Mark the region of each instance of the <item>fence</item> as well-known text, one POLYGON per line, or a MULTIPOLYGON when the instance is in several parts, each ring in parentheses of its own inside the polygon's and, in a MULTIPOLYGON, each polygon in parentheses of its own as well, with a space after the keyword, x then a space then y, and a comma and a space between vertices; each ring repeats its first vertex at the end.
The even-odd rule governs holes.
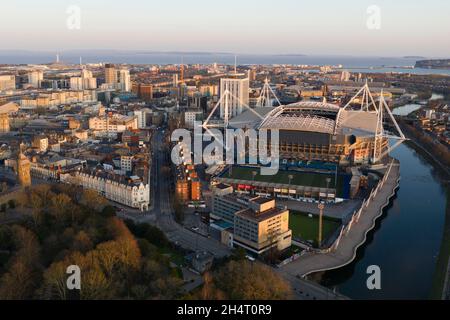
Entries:
POLYGON ((380 190, 384 185, 389 176, 393 166, 395 160, 392 160, 389 165, 387 170, 383 177, 378 183, 376 187, 372 190, 369 196, 365 199, 359 209, 354 211, 350 220, 346 225, 342 226, 339 235, 331 246, 326 249, 317 250, 321 253, 326 253, 337 250, 341 241, 344 236, 348 235, 354 225, 358 223, 361 217, 372 201, 376 196, 380 190))

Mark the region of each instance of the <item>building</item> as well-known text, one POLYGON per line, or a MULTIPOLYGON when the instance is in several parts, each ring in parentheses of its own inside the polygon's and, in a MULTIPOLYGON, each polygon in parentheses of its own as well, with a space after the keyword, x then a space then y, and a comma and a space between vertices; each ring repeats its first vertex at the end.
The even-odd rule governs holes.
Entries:
POLYGON ((146 102, 150 102, 153 98, 153 86, 149 84, 133 84, 132 89, 133 92, 137 94, 138 98, 143 100, 146 102))
POLYGON ((142 108, 144 109, 136 110, 132 113, 137 117, 138 127, 139 129, 143 129, 147 127, 147 123, 151 122, 149 120, 149 119, 152 114, 152 110, 151 110, 147 108, 142 108))
POLYGON ((189 260, 191 260, 192 267, 199 273, 203 273, 209 270, 212 266, 214 260, 214 256, 210 253, 206 252, 196 252, 189 257, 189 260))
POLYGON ((243 112, 243 107, 249 105, 249 78, 242 79, 236 78, 222 78, 220 82, 220 93, 222 101, 220 108, 220 118, 224 120, 226 116, 229 118, 239 115, 243 112), (228 115, 226 115, 226 109, 228 109, 228 115))
POLYGON ((82 84, 82 88, 85 89, 96 89, 97 87, 97 79, 93 77, 93 75, 91 71, 86 69, 82 69, 81 74, 82 84))
POLYGON ((122 172, 127 173, 127 172, 131 172, 133 168, 132 163, 133 165, 133 156, 131 155, 122 155, 120 158, 120 164, 122 172))
POLYGON ((48 142, 48 138, 44 136, 35 136, 34 135, 32 144, 33 148, 37 149, 38 152, 46 152, 48 148, 49 144, 48 142))
POLYGON ((10 126, 9 117, 8 113, 0 113, 0 133, 5 133, 10 131, 10 126))
POLYGON ((15 90, 16 86, 15 80, 15 76, 13 75, 0 75, 0 91, 13 90, 15 90))
POLYGON ((281 251, 291 246, 292 232, 289 228, 289 210, 276 207, 275 200, 259 197, 249 200, 249 207, 235 213, 234 224, 234 233, 233 244, 241 247, 257 254, 261 254, 273 248, 281 251))
POLYGON ((83 79, 80 77, 71 77, 70 80, 70 89, 73 90, 83 90, 83 79))
POLYGON ((190 182, 190 188, 191 186, 190 195, 192 201, 200 201, 201 199, 201 184, 198 178, 192 178, 190 182))
POLYGON ((198 110, 192 109, 194 110, 189 110, 185 111, 184 115, 185 115, 184 119, 185 125, 186 128, 193 129, 194 127, 194 122, 196 121, 200 121, 202 120, 203 112, 198 110))
POLYGON ((111 85, 116 85, 118 81, 117 76, 117 71, 114 64, 105 64, 105 83, 111 85))
POLYGON ((82 186, 84 188, 91 189, 96 191, 108 199, 127 206, 138 209, 142 211, 147 210, 150 202, 150 188, 149 184, 144 184, 143 182, 120 175, 112 175, 105 172, 97 172, 93 173, 85 172, 76 172, 72 174, 64 174, 60 175, 60 180, 63 182, 82 186))
POLYGON ((94 131, 115 133, 122 132, 129 130, 138 129, 138 124, 137 117, 133 116, 126 116, 115 114, 111 116, 110 115, 103 117, 93 117, 89 119, 89 129, 94 131))
POLYGON ((121 69, 119 72, 119 84, 120 90, 126 92, 130 92, 131 90, 131 80, 129 70, 125 69, 121 69))
POLYGON ((43 79, 43 71, 41 70, 35 70, 29 73, 28 74, 28 82, 32 87, 36 88, 40 88, 40 84, 43 79))
POLYGON ((30 186, 31 184, 31 176, 30 169, 31 165, 29 160, 24 154, 22 151, 23 146, 21 143, 18 156, 17 163, 17 168, 18 180, 21 186, 30 186))
POLYGON ((233 187, 229 185, 220 183, 213 187, 212 208, 211 214, 211 218, 218 220, 223 220, 229 223, 234 224, 234 214, 242 209, 246 208, 248 202, 243 199, 239 198, 238 195, 233 193, 233 187))

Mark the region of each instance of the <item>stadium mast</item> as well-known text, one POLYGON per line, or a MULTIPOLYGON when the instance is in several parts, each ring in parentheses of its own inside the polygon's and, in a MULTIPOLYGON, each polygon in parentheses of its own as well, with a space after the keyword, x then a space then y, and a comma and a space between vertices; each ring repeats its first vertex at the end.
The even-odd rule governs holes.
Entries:
POLYGON ((270 85, 269 82, 268 78, 266 77, 264 85, 262 89, 256 105, 258 107, 273 107, 272 101, 270 98, 271 94, 279 105, 277 106, 281 106, 281 103, 273 90, 270 85))

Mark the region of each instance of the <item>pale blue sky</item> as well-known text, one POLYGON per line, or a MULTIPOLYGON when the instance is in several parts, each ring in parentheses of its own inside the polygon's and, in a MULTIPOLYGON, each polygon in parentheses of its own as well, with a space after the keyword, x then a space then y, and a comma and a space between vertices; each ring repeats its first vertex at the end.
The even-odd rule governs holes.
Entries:
POLYGON ((350 0, 346 1, 326 0, 307 1, 297 0, 131 0, 124 1, 103 0, 0 0, 0 49, 54 50, 83 49, 142 49, 160 51, 197 51, 278 54, 293 53, 335 55, 335 54, 401 56, 405 55, 450 56, 450 0, 350 0), (68 5, 78 5, 81 9, 81 30, 69 30, 66 26, 68 5), (368 15, 366 11, 369 5, 378 5, 381 10, 381 30, 369 30, 366 26, 368 15))

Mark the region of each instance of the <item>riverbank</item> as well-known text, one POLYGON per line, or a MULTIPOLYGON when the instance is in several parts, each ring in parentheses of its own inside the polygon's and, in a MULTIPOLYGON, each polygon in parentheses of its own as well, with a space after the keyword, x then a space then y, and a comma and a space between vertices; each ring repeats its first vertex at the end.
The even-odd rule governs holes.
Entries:
POLYGON ((441 162, 418 141, 416 140, 414 135, 408 134, 410 130, 404 130, 405 129, 409 129, 403 125, 402 128, 410 140, 405 143, 417 152, 433 165, 434 168, 439 171, 442 176, 441 178, 445 184, 447 199, 445 220, 443 236, 439 252, 433 277, 432 290, 431 288, 430 298, 435 300, 438 299, 444 299, 450 295, 450 282, 449 278, 450 270, 450 198, 450 192, 448 184, 450 179, 450 172, 447 166, 446 166, 441 162))
POLYGON ((356 212, 350 223, 343 228, 339 237, 330 249, 323 253, 311 252, 307 253, 297 260, 280 268, 285 272, 297 276, 305 276, 317 272, 336 269, 349 264, 355 259, 358 249, 366 242, 368 233, 375 227, 377 219, 383 214, 383 210, 389 203, 391 198, 395 195, 395 191, 398 187, 400 176, 399 162, 393 162, 386 173, 384 178, 380 185, 371 194, 367 202, 364 202, 360 210, 356 212))

